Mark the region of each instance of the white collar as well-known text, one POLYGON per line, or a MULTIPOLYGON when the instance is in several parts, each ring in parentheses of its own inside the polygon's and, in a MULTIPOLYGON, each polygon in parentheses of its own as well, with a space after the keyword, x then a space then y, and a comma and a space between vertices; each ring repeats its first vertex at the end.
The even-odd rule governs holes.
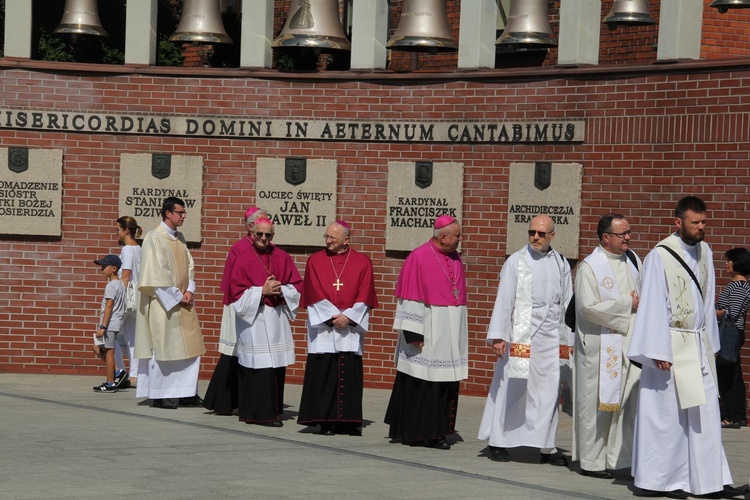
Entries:
POLYGON ((171 228, 162 221, 160 224, 161 224, 161 227, 165 229, 172 237, 176 237, 177 232, 178 231, 171 228))

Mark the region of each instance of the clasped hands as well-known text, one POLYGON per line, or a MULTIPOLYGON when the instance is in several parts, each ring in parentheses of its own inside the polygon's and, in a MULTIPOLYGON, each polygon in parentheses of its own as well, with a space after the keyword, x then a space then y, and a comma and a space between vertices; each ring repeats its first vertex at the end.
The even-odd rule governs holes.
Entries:
POLYGON ((277 296, 282 295, 281 286, 281 282, 277 280, 275 276, 271 275, 266 280, 262 288, 262 294, 265 296, 277 296))
POLYGON ((331 324, 328 326, 333 326, 335 329, 340 330, 347 328, 348 326, 352 324, 351 320, 343 314, 338 314, 331 317, 331 324))

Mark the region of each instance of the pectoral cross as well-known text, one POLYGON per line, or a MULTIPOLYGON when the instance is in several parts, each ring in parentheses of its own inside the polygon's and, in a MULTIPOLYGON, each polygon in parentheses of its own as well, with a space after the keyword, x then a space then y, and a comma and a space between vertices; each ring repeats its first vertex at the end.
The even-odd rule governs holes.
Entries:
POLYGON ((458 300, 459 293, 457 289, 455 288, 453 288, 452 293, 454 297, 454 299, 458 300))
POLYGON ((336 289, 338 292, 340 289, 344 284, 340 282, 340 280, 341 279, 337 278, 337 281, 332 285, 337 288, 336 289))

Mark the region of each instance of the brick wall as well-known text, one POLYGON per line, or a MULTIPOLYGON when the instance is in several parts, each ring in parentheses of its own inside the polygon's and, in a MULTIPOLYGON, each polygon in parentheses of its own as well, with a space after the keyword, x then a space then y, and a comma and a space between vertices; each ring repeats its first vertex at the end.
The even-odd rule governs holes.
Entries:
MULTIPOLYGON (((444 120, 469 118, 484 121, 570 119, 586 121, 586 141, 581 144, 421 144, 166 137, 71 133, 0 129, 0 141, 4 147, 57 148, 64 150, 62 238, 0 237, 0 371, 99 374, 102 367, 88 350, 104 282, 92 260, 104 253, 118 251, 113 229, 118 213, 118 166, 121 153, 165 153, 199 155, 204 158, 203 241, 191 250, 196 262, 199 314, 209 350, 203 360, 201 377, 209 377, 215 363, 221 308, 220 281, 227 250, 243 233, 238 221, 247 206, 255 203, 255 168, 258 157, 298 155, 339 160, 338 214, 353 224, 353 244, 373 258, 381 307, 374 312, 366 345, 365 374, 368 386, 388 387, 393 381, 393 289, 404 257, 385 252, 387 162, 425 160, 460 162, 464 164, 464 242, 462 247, 469 287, 471 378, 462 385, 465 392, 480 394, 486 392, 494 364, 484 340, 504 256, 509 164, 521 161, 579 162, 584 165, 581 255, 587 255, 596 246, 595 225, 601 213, 617 210, 628 215, 635 232, 634 247, 642 255, 671 229, 674 201, 686 194, 702 195, 710 206, 709 240, 719 263, 726 248, 750 245, 746 216, 750 208, 748 156, 750 125, 750 60, 725 67, 715 64, 680 63, 667 66, 627 66, 624 73, 581 70, 538 69, 534 75, 517 79, 501 73, 455 75, 455 79, 367 81, 242 78, 212 70, 213 77, 81 73, 61 64, 58 71, 0 68, 0 111, 4 108, 40 108, 61 111, 226 115, 277 119, 444 120)), ((288 373, 290 383, 302 381, 305 351, 304 312, 293 325, 299 361, 288 373)), ((312 249, 292 248, 291 253, 301 270, 312 249)))

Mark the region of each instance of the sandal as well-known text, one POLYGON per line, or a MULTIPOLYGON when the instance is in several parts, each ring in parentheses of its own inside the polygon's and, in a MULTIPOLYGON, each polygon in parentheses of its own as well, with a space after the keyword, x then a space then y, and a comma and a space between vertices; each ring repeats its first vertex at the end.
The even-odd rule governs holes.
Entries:
POLYGON ((723 420, 722 423, 721 427, 723 428, 730 429, 739 429, 742 425, 738 422, 734 422, 727 420, 723 420))

